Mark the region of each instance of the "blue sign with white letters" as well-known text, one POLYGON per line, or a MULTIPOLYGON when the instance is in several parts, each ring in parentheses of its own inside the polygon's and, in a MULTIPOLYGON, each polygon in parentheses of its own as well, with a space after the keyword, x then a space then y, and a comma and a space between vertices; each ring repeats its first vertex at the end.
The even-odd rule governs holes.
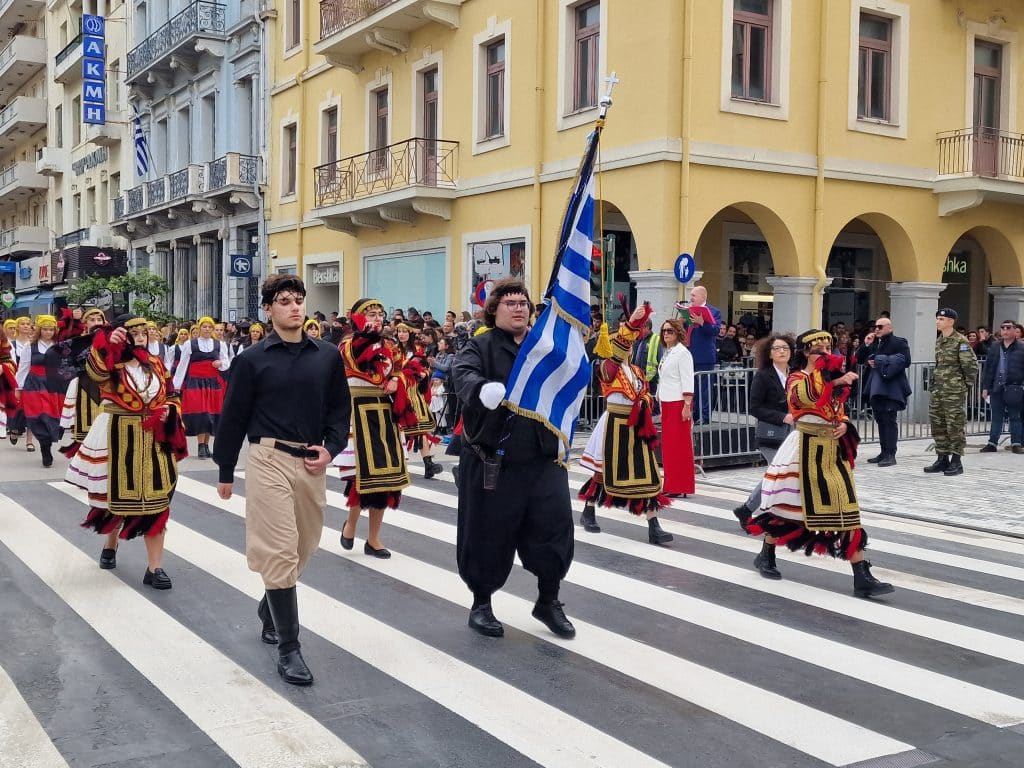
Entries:
POLYGON ((230 270, 229 275, 232 277, 240 277, 247 278, 252 276, 253 270, 253 256, 246 254, 234 254, 230 256, 230 270))
POLYGON ((83 80, 83 96, 82 119, 85 124, 100 125, 105 124, 105 97, 106 93, 105 72, 105 19, 101 16, 86 14, 82 18, 83 46, 82 72, 83 80))
POLYGON ((675 263, 673 271, 678 282, 685 284, 691 281, 696 271, 696 265, 694 257, 690 254, 684 253, 679 256, 675 263))

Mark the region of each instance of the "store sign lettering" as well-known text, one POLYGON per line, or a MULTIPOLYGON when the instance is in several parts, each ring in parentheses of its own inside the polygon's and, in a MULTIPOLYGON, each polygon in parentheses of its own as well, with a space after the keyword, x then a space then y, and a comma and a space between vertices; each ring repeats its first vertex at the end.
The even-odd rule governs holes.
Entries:
POLYGON ((950 255, 944 265, 944 274, 968 275, 968 261, 964 258, 960 258, 955 255, 950 255))
POLYGON ((338 284, 340 277, 340 271, 338 266, 314 267, 312 271, 312 281, 314 285, 325 285, 338 284))

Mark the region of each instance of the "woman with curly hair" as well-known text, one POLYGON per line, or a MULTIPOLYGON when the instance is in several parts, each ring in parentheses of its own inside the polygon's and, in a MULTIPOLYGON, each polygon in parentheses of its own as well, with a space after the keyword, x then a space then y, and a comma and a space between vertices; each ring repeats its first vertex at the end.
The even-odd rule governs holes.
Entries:
POLYGON ((825 330, 809 330, 799 336, 793 368, 786 385, 787 403, 796 427, 781 444, 764 477, 760 514, 746 522, 745 528, 750 535, 764 535, 764 546, 774 561, 774 548, 781 543, 792 551, 803 550, 807 555, 822 554, 850 561, 854 575, 854 594, 860 597, 892 593, 893 587, 874 578, 863 552, 869 539, 861 524, 853 471, 859 437, 845 413, 844 404, 857 373, 842 373, 842 358, 832 354, 832 337, 825 330))

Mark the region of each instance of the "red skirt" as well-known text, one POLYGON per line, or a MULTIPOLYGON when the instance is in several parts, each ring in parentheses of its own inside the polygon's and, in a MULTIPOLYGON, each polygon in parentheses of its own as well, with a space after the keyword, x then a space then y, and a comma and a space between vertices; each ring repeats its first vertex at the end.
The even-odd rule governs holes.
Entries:
POLYGON ((662 401, 661 406, 661 417, 662 431, 661 448, 664 479, 663 494, 695 494, 695 480, 694 457, 692 437, 692 421, 682 421, 683 401, 662 401))
POLYGON ((188 372, 182 386, 182 418, 188 435, 215 434, 223 407, 225 392, 225 384, 218 369, 213 367, 212 361, 200 361, 189 364, 188 372))

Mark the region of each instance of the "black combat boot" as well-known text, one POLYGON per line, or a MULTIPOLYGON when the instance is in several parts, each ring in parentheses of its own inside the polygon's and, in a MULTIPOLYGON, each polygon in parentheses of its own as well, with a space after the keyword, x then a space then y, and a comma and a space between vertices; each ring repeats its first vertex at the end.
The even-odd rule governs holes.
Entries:
POLYGON ((924 468, 924 473, 932 473, 945 472, 950 466, 950 462, 949 455, 945 454, 937 454, 937 457, 934 463, 924 468))
POLYGON ((870 572, 870 563, 863 559, 861 562, 851 563, 854 575, 854 594, 859 597, 868 597, 876 595, 888 594, 895 592, 894 587, 890 584, 878 581, 870 572))
POLYGON ((443 468, 435 462, 432 456, 424 456, 423 458, 425 471, 424 472, 424 479, 430 479, 443 472, 443 468))
POLYGON ((950 455, 950 459, 948 467, 943 473, 946 476, 954 476, 963 474, 964 471, 960 455, 954 453, 950 455))
POLYGON ((279 638, 278 650, 279 654, 278 671, 283 680, 292 685, 305 686, 313 683, 313 677, 302 656, 298 637, 300 628, 298 617, 296 587, 283 589, 267 589, 266 594, 271 616, 279 638))
POLYGON ((763 577, 771 579, 782 579, 781 572, 777 569, 775 556, 776 550, 775 545, 764 542, 761 550, 754 560, 754 566, 763 577))
POLYGON ((270 611, 266 593, 259 603, 257 612, 258 616, 262 622, 261 639, 264 643, 272 645, 277 645, 279 640, 270 611))
POLYGON ((600 533, 601 529, 597 523, 596 518, 596 512, 593 504, 587 503, 584 508, 580 518, 580 523, 586 532, 591 533, 600 533))
POLYGON ((657 545, 664 545, 673 540, 673 535, 663 530, 657 518, 653 517, 648 519, 649 533, 649 543, 657 545))
POLYGON ((539 599, 533 608, 532 615, 546 625, 554 634, 567 639, 575 638, 576 630, 564 613, 563 605, 558 599, 549 602, 539 599))

